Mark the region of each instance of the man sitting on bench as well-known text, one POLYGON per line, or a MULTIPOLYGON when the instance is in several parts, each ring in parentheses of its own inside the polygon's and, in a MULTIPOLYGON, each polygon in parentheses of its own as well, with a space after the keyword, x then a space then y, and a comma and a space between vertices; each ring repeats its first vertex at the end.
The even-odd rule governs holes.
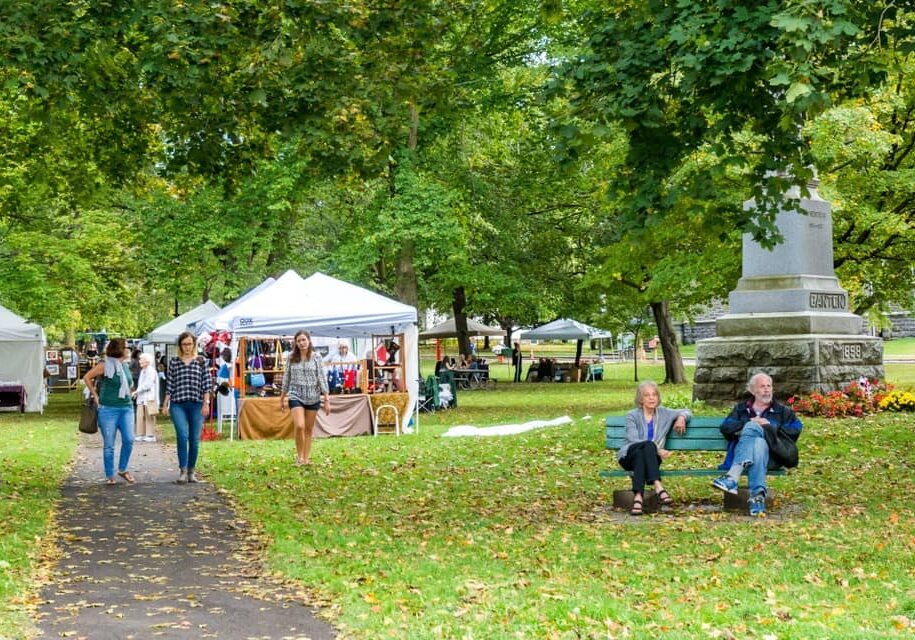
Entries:
POLYGON ((765 436, 765 428, 782 428, 796 441, 803 426, 791 408, 774 400, 772 378, 764 373, 756 373, 749 381, 747 389, 753 398, 736 405, 722 423, 720 430, 729 441, 736 443, 733 447, 729 446, 724 468, 729 468, 726 474, 712 481, 713 486, 728 493, 737 494, 738 481, 742 473, 747 472, 750 498, 748 502, 749 516, 766 517, 766 474, 769 464, 769 449, 765 436))

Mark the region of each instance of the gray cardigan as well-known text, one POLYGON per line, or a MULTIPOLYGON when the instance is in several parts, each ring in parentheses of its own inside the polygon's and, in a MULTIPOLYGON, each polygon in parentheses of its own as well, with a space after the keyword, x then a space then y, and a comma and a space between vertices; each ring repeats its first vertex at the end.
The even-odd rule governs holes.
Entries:
MULTIPOLYGON (((626 456, 629 446, 647 440, 648 429, 642 409, 639 407, 629 412, 626 416, 625 442, 618 452, 618 460, 622 460, 626 456)), ((663 448, 668 434, 677 418, 682 415, 688 422, 692 416, 690 410, 673 410, 659 405, 655 410, 654 419, 654 429, 653 440, 659 449, 663 448)))

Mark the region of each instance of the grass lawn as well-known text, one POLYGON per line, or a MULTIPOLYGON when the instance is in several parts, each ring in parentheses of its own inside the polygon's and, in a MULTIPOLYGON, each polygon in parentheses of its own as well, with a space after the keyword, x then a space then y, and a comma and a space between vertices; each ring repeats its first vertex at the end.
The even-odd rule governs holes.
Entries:
MULTIPOLYGON (((802 465, 788 476, 771 480, 777 502, 767 521, 719 512, 720 496, 703 478, 673 479, 667 484, 679 506, 671 513, 634 519, 608 508, 611 491, 626 482, 598 479, 600 469, 616 466, 614 454, 603 449, 603 416, 628 410, 633 401, 632 364, 605 366, 605 381, 585 384, 510 384, 506 369, 495 391, 461 392, 458 409, 422 415, 420 435, 317 440, 311 468, 294 468, 292 441, 206 442, 200 464, 207 478, 233 495, 241 512, 263 532, 267 562, 275 572, 302 582, 330 608, 347 638, 856 638, 911 638, 915 632, 915 540, 911 488, 915 474, 915 430, 911 414, 888 414, 857 420, 807 420, 801 443, 802 465), (448 427, 459 424, 485 425, 565 415, 573 417, 574 424, 499 438, 442 438, 448 427)), ((24 637, 29 623, 23 606, 34 593, 34 559, 74 448, 78 396, 55 395, 45 416, 0 414, 2 471, 0 559, 0 637, 24 637)), ((914 365, 887 365, 888 379, 915 388, 914 365)), ((714 465, 718 458, 711 454, 676 454, 669 466, 714 465)), ((661 389, 667 400, 683 401, 690 393, 687 386, 661 389)), ((664 376, 659 365, 640 363, 640 378, 664 376)))
MULTIPOLYGON (((702 478, 672 480, 668 485, 681 506, 672 514, 633 519, 607 509, 611 489, 626 483, 599 480, 598 470, 616 465, 613 454, 603 449, 602 416, 627 410, 633 393, 627 370, 622 377, 587 385, 500 384, 498 390, 461 393, 458 410, 423 417, 419 436, 321 440, 315 446, 315 465, 304 471, 292 467, 292 442, 215 443, 204 450, 204 468, 213 480, 236 496, 240 508, 265 533, 272 569, 314 588, 321 599, 335 603, 340 627, 353 638, 840 638, 911 637, 915 627, 915 538, 911 525, 915 513, 908 489, 915 479, 915 435, 910 414, 841 421, 808 420, 802 443, 802 466, 789 476, 772 480, 778 503, 767 521, 718 512, 721 496, 702 478), (576 423, 508 438, 441 438, 447 426, 557 417, 565 413, 576 423)), ((715 464, 715 456, 683 454, 670 465, 715 464)), ((644 376, 659 376, 658 368, 647 367, 644 376)))
POLYGON ((78 405, 71 400, 77 395, 55 396, 50 409, 43 414, 0 413, 0 477, 2 481, 0 492, 0 638, 22 638, 30 626, 27 605, 36 594, 36 560, 48 543, 46 535, 59 492, 59 486, 68 473, 69 465, 77 442, 76 431, 78 405))

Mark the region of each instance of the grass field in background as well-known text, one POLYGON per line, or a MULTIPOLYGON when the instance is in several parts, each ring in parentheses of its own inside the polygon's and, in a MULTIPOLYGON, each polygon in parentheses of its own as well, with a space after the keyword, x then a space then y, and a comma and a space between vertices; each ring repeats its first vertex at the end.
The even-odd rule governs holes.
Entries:
MULTIPOLYGON (((583 384, 500 384, 494 391, 461 392, 458 409, 423 416, 419 436, 323 440, 316 443, 313 467, 303 471, 293 467, 291 442, 219 443, 207 449, 205 466, 214 481, 234 495, 246 516, 263 527, 273 570, 303 582, 340 608, 337 623, 353 638, 707 638, 711 637, 834 638, 910 638, 915 620, 915 540, 909 527, 915 513, 908 493, 887 488, 911 486, 915 472, 913 416, 888 414, 861 420, 807 420, 801 445, 802 465, 796 472, 773 481, 777 504, 767 521, 719 512, 720 494, 699 478, 676 479, 667 484, 681 506, 672 514, 635 519, 608 510, 611 490, 626 484, 598 479, 600 469, 616 466, 614 455, 603 448, 603 416, 630 408, 633 386, 622 367, 603 382, 583 384), (575 418, 574 424, 500 438, 443 438, 444 430, 455 424, 485 425, 565 415, 575 418)), ((714 464, 718 458, 710 454, 679 454, 669 465, 714 464)), ((662 389, 666 396, 688 394, 689 386, 662 389)), ((646 366, 644 376, 661 377, 659 366, 646 366)))
MULTIPOLYGON (((238 507, 265 535, 267 560, 274 571, 304 583, 331 604, 345 638, 397 638, 878 638, 911 637, 915 626, 915 538, 910 527, 915 513, 909 491, 915 472, 913 415, 888 414, 857 420, 805 420, 800 469, 772 481, 777 503, 767 521, 719 512, 720 496, 703 478, 673 479, 667 484, 679 506, 672 514, 634 519, 608 508, 611 491, 626 484, 598 479, 600 469, 616 467, 614 455, 603 447, 603 417, 632 407, 633 362, 604 365, 605 381, 578 384, 510 383, 508 365, 493 365, 496 390, 460 392, 458 409, 422 415, 419 435, 318 440, 311 468, 294 468, 292 441, 207 442, 202 446, 201 469, 207 478, 234 496, 238 507), (573 417, 573 424, 500 438, 443 438, 442 433, 457 424, 489 425, 563 416, 573 417)), ((54 394, 45 416, 0 413, 3 486, 0 495, 0 638, 24 638, 29 625, 25 606, 34 593, 35 555, 46 541, 49 518, 74 449, 78 394, 54 394)), ((915 389, 915 364, 886 366, 888 381, 915 389)), ((714 465, 715 455, 683 453, 668 461, 669 466, 714 465)), ((691 385, 661 388, 667 401, 687 402, 691 385)), ((639 363, 639 378, 663 379, 662 364, 639 363)))

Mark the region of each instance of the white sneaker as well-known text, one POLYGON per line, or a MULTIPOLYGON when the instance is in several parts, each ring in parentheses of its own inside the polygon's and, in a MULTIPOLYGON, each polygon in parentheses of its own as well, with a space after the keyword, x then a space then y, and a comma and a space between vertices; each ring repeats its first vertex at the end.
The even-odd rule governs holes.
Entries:
POLYGON ((187 473, 187 482, 190 483, 198 483, 199 481, 194 471, 192 470, 187 473))
POLYGON ((178 484, 186 484, 188 481, 188 474, 186 469, 181 469, 179 475, 179 477, 177 481, 178 484))
POLYGON ((149 435, 151 436, 146 436, 146 441, 149 442, 156 442, 157 440, 156 436, 155 436, 149 435))

